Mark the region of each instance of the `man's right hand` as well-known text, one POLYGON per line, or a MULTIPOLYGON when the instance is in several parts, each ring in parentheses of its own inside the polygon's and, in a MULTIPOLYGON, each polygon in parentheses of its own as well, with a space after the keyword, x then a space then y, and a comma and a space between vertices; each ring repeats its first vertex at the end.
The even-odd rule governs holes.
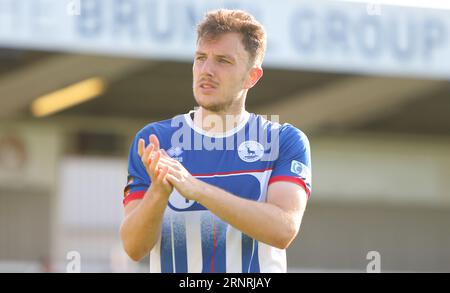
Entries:
POLYGON ((144 139, 139 139, 138 146, 138 153, 141 158, 142 163, 145 167, 148 174, 151 179, 151 187, 154 191, 162 194, 168 197, 172 193, 173 187, 167 180, 168 167, 158 167, 158 163, 161 156, 161 152, 158 138, 152 134, 149 138, 149 144, 146 148, 144 139))
POLYGON ((160 160, 162 150, 159 149, 159 141, 155 135, 149 136, 149 144, 146 148, 144 139, 138 140, 138 153, 145 168, 151 180, 150 188, 147 190, 143 199, 134 200, 128 203, 125 207, 125 215, 120 229, 120 233, 124 248, 126 252, 133 260, 138 261, 148 254, 157 242, 161 231, 161 226, 164 214, 170 194, 172 193, 173 187, 167 180, 168 168, 157 164, 160 160))

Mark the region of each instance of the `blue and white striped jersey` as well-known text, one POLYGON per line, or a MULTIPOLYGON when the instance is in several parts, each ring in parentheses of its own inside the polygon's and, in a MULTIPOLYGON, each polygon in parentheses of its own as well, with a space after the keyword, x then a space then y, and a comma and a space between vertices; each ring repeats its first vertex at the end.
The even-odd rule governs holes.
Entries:
MULTIPOLYGON (((266 120, 264 117, 250 113, 238 127, 221 135, 211 136, 193 124, 191 113, 177 116, 171 119, 149 124, 138 132, 130 149, 128 171, 128 181, 125 191, 123 203, 143 197, 151 182, 138 154, 138 139, 143 138, 148 145, 150 134, 155 134, 160 142, 160 146, 172 157, 180 161, 189 172, 198 179, 223 189, 237 196, 256 201, 265 202, 269 184, 278 181, 288 181, 302 186, 309 196, 311 189, 311 172, 310 147, 306 135, 290 124, 280 124, 266 120)), ((160 237, 150 254, 150 272, 286 272, 286 251, 255 240, 223 221, 197 202, 184 199, 175 189, 169 197, 169 204, 165 211, 160 237)))

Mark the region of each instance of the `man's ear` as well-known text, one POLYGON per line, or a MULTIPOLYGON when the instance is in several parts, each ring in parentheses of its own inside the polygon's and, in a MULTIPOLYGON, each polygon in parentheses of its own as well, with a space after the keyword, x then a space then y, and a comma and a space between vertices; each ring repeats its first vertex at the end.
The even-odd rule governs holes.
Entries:
POLYGON ((249 89, 253 87, 259 80, 263 75, 263 69, 259 66, 255 66, 251 68, 249 73, 249 77, 244 85, 245 90, 246 89, 249 89))

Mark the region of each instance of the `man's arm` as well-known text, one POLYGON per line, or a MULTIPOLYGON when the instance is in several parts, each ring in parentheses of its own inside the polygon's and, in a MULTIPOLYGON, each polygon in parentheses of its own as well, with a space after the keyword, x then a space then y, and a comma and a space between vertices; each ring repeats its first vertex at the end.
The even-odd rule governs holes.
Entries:
POLYGON ((124 249, 131 259, 138 261, 148 254, 156 243, 158 239, 160 232, 163 215, 169 198, 157 191, 153 191, 151 187, 150 187, 145 194, 143 199, 135 200, 128 203, 125 207, 125 216, 120 229, 120 234, 123 244, 124 249))
POLYGON ((278 248, 283 249, 287 248, 298 233, 303 215, 306 207, 307 197, 306 191, 300 186, 294 183, 288 182, 274 182, 269 187, 267 195, 267 202, 260 202, 244 199, 193 177, 179 162, 172 159, 165 154, 164 157, 160 160, 160 164, 169 167, 169 174, 167 179, 177 190, 182 195, 188 199, 197 201, 213 213, 226 222, 253 238, 257 240, 278 248))
POLYGON ((167 168, 158 169, 158 162, 160 157, 159 148, 159 143, 155 136, 150 136, 150 143, 146 149, 144 146, 144 141, 140 139, 138 149, 139 155, 152 181, 150 188, 148 188, 143 198, 129 202, 125 207, 125 216, 120 229, 120 234, 124 248, 127 253, 133 260, 138 261, 148 254, 158 240, 160 233, 161 225, 165 209, 167 206, 168 200, 173 188, 166 180, 166 176, 168 172, 167 168), (154 154, 154 160, 150 159, 154 154))
POLYGON ((286 249, 297 235, 306 206, 307 198, 305 190, 301 187, 293 183, 287 182, 275 182, 269 186, 267 198, 267 202, 259 202, 241 198, 214 186, 200 181, 203 186, 198 196, 198 202, 206 207, 212 212, 226 222, 230 224, 244 233, 257 240, 281 249, 286 249))

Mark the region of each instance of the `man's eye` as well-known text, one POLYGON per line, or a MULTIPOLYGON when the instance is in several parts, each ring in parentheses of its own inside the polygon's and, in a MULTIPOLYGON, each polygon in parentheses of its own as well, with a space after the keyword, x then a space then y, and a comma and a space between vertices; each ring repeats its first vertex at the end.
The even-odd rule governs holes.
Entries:
POLYGON ((205 60, 205 57, 203 56, 199 56, 195 58, 197 59, 195 60, 201 61, 205 60))
POLYGON ((231 63, 227 60, 225 59, 220 59, 219 62, 224 63, 229 63, 227 64, 231 63))

